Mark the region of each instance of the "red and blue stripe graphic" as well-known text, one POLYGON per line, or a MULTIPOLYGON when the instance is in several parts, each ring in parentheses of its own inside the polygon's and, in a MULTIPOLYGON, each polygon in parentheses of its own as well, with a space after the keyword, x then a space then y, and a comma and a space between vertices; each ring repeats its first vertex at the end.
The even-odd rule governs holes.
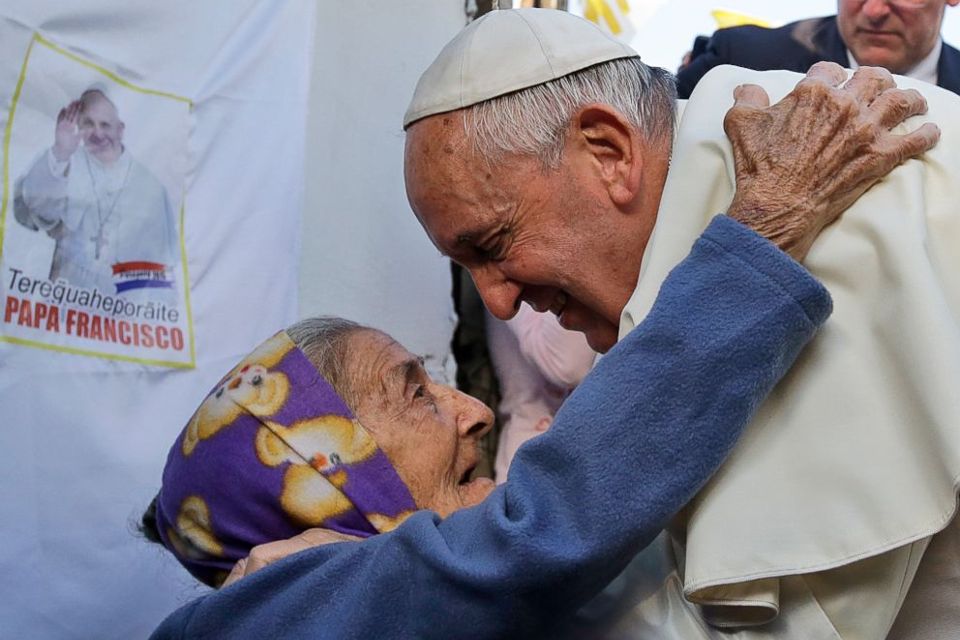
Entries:
POLYGON ((128 261, 112 265, 112 271, 115 280, 120 280, 115 283, 117 294, 131 290, 147 288, 172 288, 172 280, 168 279, 166 264, 146 261, 128 261))

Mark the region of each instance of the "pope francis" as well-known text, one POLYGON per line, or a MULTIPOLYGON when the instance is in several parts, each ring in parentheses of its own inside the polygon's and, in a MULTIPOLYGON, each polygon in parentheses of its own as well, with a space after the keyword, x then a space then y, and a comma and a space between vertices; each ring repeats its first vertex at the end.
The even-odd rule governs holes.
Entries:
POLYGON ((117 276, 123 265, 149 270, 155 278, 142 281, 168 288, 176 259, 176 227, 167 190, 144 165, 132 157, 123 144, 124 124, 115 105, 102 87, 94 86, 60 111, 57 119, 54 144, 40 155, 15 186, 14 215, 20 224, 34 231, 43 231, 56 241, 49 273, 50 281, 62 279, 72 284, 126 297, 143 295, 143 290, 126 289, 117 276))

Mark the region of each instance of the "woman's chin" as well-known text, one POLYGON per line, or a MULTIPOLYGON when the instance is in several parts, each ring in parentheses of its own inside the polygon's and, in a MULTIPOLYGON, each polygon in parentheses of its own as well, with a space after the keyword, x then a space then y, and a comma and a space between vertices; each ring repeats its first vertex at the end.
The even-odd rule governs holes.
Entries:
POLYGON ((480 477, 466 482, 461 483, 435 494, 433 499, 418 504, 421 508, 433 511, 442 517, 446 517, 459 510, 478 505, 492 493, 496 486, 492 479, 480 477))
POLYGON ((460 496, 461 508, 467 508, 479 504, 489 496, 495 488, 495 483, 492 479, 484 477, 479 477, 459 485, 458 490, 460 496))

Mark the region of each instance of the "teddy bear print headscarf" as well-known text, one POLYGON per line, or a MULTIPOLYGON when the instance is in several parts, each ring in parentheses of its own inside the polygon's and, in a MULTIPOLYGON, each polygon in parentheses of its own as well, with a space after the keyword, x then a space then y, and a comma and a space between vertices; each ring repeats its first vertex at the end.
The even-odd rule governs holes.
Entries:
POLYGON ((377 446, 370 434, 356 421, 345 403, 285 332, 280 332, 257 348, 223 378, 204 400, 170 450, 163 476, 163 485, 156 502, 157 523, 162 542, 197 579, 216 584, 256 545, 291 537, 314 526, 362 537, 392 530, 417 508, 412 497, 385 454, 377 446))

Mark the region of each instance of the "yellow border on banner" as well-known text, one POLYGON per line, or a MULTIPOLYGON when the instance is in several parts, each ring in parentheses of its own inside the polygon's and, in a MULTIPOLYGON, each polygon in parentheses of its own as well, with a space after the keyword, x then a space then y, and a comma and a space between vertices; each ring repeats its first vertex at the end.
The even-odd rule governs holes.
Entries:
MULTIPOLYGON (((14 116, 25 79, 28 63, 34 44, 38 43, 82 65, 95 70, 121 85, 139 93, 158 96, 186 103, 192 113, 194 104, 191 99, 171 93, 141 87, 121 78, 116 74, 57 45, 35 32, 26 52, 12 99, 4 134, 3 149, 3 198, 0 204, 0 261, 2 257, 5 232, 6 215, 9 201, 9 152, 14 116)), ((78 348, 56 345, 10 336, 0 335, 0 342, 4 342, 65 353, 158 366, 189 369, 196 367, 196 355, 195 338, 190 297, 190 283, 187 265, 184 231, 185 203, 185 185, 181 198, 179 240, 184 283, 184 289, 190 349, 190 362, 181 362, 158 360, 122 355, 115 355, 78 348)))
MULTIPOLYGON (((12 336, 0 336, 0 342, 5 342, 59 352, 107 359, 174 368, 189 369, 195 368, 195 362, 181 362, 157 360, 121 355, 111 355, 84 349, 50 344, 12 336)), ((191 347, 191 357, 194 351, 191 347)))
POLYGON ((12 98, 11 104, 5 129, 3 149, 3 200, 0 204, 0 259, 2 261, 6 215, 9 198, 9 147, 12 134, 12 124, 22 88, 25 78, 27 66, 36 38, 34 37, 29 44, 12 98))
POLYGON ((34 41, 44 45, 56 52, 61 54, 83 65, 93 69, 105 75, 115 82, 130 89, 141 93, 169 98, 189 104, 192 109, 193 103, 189 98, 170 93, 144 88, 127 81, 107 69, 85 59, 57 45, 43 37, 38 33, 34 33, 34 41))
MULTIPOLYGON (((180 235, 181 257, 183 275, 185 299, 188 327, 188 331, 190 347, 190 363, 191 367, 195 366, 196 356, 191 303, 188 266, 185 245, 184 229, 185 205, 186 194, 185 189, 181 199, 180 218, 180 235)), ((190 107, 192 111, 192 102, 190 107)))

